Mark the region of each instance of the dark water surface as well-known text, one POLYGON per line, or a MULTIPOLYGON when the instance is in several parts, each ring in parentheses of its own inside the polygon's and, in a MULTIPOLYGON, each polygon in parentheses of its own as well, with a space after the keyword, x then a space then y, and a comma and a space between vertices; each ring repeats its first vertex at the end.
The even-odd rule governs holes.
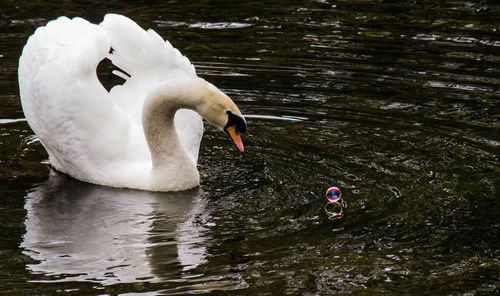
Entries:
MULTIPOLYGON (((500 7, 492 1, 314 1, 162 1, 55 1, 2 1, 0 12, 0 295, 109 295, 139 293, 147 295, 197 293, 247 295, 315 294, 327 295, 498 295, 500 287, 500 163, 500 7), (299 121, 248 118, 249 131, 244 136, 246 152, 240 155, 231 145, 225 135, 207 126, 200 154, 201 187, 182 193, 153 193, 109 188, 85 184, 51 171, 46 153, 23 118, 17 83, 17 62, 24 43, 35 28, 60 15, 81 16, 98 23, 106 12, 122 13, 136 20, 141 26, 153 28, 193 61, 199 74, 225 91, 248 114, 295 118, 299 121), (340 220, 330 221, 324 211, 326 189, 332 185, 342 188, 345 215, 340 220)), ((105 73, 102 80, 110 82, 111 75, 105 73)))

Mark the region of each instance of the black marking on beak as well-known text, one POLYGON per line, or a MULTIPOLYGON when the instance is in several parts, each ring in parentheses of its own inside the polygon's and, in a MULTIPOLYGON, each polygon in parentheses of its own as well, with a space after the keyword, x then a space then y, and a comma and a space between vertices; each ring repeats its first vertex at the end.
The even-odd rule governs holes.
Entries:
POLYGON ((230 133, 226 129, 231 126, 235 126, 235 130, 236 134, 239 134, 245 132, 247 127, 246 124, 246 120, 240 115, 236 115, 231 112, 229 110, 225 112, 228 114, 228 121, 225 127, 224 126, 224 131, 227 135, 228 134, 230 133))

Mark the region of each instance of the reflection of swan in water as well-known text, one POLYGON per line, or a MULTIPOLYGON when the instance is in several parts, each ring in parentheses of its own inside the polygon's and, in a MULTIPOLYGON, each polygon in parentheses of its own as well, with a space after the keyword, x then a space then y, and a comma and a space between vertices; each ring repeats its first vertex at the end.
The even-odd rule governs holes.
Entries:
POLYGON ((53 172, 48 182, 37 187, 27 195, 26 206, 27 211, 26 230, 22 246, 27 254, 41 262, 27 266, 34 272, 57 276, 63 280, 93 280, 108 284, 141 280, 174 279, 183 272, 205 262, 204 229, 202 225, 196 224, 196 218, 204 211, 205 205, 198 189, 183 192, 159 193, 102 187, 80 182, 60 174, 53 172))

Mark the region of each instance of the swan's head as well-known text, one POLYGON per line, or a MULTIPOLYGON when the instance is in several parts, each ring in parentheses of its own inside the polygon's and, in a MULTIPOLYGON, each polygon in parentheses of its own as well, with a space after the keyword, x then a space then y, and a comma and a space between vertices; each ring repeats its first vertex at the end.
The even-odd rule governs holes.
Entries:
POLYGON ((244 149, 240 134, 246 131, 246 121, 238 108, 233 101, 216 87, 200 78, 202 91, 201 99, 195 107, 195 110, 205 119, 229 135, 231 139, 238 149, 243 153, 244 149))

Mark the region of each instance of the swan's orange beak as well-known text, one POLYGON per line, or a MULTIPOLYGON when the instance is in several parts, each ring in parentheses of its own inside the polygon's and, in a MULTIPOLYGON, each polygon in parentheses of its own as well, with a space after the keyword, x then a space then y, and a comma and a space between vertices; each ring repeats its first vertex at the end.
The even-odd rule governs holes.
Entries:
POLYGON ((231 138, 233 142, 241 152, 244 152, 244 148, 241 137, 239 132, 236 131, 236 123, 235 125, 229 126, 226 129, 226 130, 228 134, 231 138))

